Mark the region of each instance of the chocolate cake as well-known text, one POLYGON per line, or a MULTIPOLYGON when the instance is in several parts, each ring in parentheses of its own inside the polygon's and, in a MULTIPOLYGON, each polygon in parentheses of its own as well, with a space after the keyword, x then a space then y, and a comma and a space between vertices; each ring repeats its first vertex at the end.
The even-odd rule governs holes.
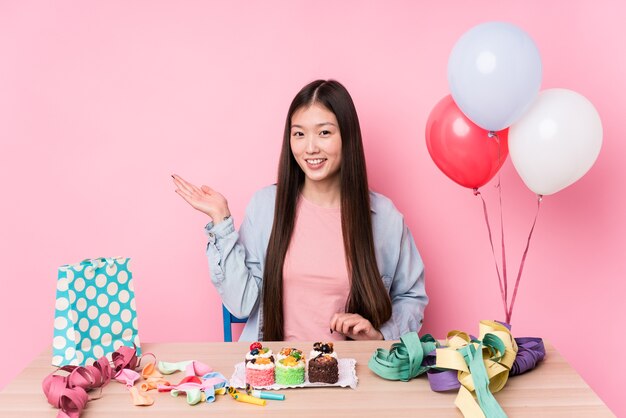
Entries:
POLYGON ((333 384, 338 382, 338 362, 334 351, 332 342, 327 343, 317 342, 314 345, 314 350, 311 352, 308 367, 308 378, 310 383, 328 383, 333 384))

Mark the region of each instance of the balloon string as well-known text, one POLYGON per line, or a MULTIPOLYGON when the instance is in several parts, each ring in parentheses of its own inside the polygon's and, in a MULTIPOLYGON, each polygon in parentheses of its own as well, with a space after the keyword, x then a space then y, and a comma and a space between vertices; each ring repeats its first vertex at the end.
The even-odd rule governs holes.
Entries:
MULTIPOLYGON (((505 244, 504 225, 503 221, 502 198, 502 189, 500 181, 500 176, 498 173, 498 182, 497 186, 499 195, 499 206, 500 216, 501 236, 502 258, 503 281, 504 283, 504 297, 508 302, 508 284, 507 271, 505 249, 505 244)), ((507 323, 510 323, 507 316, 507 323)))
MULTIPOLYGON (((502 201, 502 193, 501 178, 499 170, 498 173, 498 181, 496 186, 498 190, 500 219, 501 235, 502 266, 502 270, 504 289, 504 297, 505 301, 508 301, 508 284, 506 260, 505 247, 505 239, 503 218, 502 201)), ((502 166, 501 165, 501 144, 499 137, 495 131, 490 131, 487 136, 495 139, 498 145, 498 167, 502 166)), ((509 324, 508 312, 505 306, 505 315, 507 316, 506 320, 509 324)))
POLYGON ((542 195, 538 195, 537 205, 537 209, 534 220, 527 241, 526 247, 521 260, 520 266, 517 277, 509 310, 507 314, 507 321, 510 325, 510 322, 517 293, 519 284, 523 269, 525 261, 529 248, 530 241, 535 227, 539 212, 542 199, 542 195))
POLYGON ((488 232, 489 239, 492 251, 495 266, 497 273, 504 309, 505 314, 506 316, 508 312, 507 305, 507 300, 505 296, 502 279, 498 265, 496 257, 495 252, 490 225, 488 217, 488 213, 486 203, 480 192, 476 187, 473 191, 474 195, 480 197, 482 202, 484 213, 485 220, 488 232))

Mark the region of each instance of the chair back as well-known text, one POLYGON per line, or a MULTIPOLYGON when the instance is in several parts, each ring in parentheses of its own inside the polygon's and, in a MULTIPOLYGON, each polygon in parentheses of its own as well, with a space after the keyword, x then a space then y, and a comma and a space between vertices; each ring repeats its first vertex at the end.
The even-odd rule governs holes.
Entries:
POLYGON ((226 307, 222 304, 223 322, 224 338, 224 342, 232 342, 232 329, 231 325, 234 323, 246 323, 247 318, 238 318, 231 314, 226 307))

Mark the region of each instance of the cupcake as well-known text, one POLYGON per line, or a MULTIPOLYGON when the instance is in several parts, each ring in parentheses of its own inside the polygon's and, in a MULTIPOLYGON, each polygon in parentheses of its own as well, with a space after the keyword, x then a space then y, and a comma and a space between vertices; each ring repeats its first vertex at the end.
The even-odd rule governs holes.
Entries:
POLYGON ((246 383, 247 383, 254 387, 262 387, 274 385, 274 377, 275 365, 272 351, 266 347, 264 348, 261 343, 255 342, 250 345, 250 351, 246 354, 245 361, 245 367, 246 383))
POLYGON ((277 384, 290 386, 303 384, 305 379, 305 358, 301 350, 298 350, 294 348, 283 348, 278 355, 277 358, 275 373, 275 380, 277 384))
POLYGON ((328 383, 333 384, 338 382, 338 365, 337 356, 334 350, 332 341, 327 343, 315 342, 313 351, 310 354, 310 359, 308 363, 308 374, 309 382, 313 383, 317 382, 322 383, 328 383))

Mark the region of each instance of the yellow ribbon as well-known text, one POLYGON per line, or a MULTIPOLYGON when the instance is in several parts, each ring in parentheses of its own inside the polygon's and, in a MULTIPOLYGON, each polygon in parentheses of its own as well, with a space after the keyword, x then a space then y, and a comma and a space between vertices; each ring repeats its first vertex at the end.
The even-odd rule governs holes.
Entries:
POLYGON ((485 418, 485 414, 476 400, 476 392, 475 381, 470 370, 470 362, 467 356, 471 352, 476 351, 475 355, 482 355, 484 366, 489 382, 488 388, 491 393, 496 393, 504 387, 508 379, 509 373, 517 355, 518 347, 508 328, 498 322, 489 320, 482 320, 479 325, 479 341, 472 341, 467 333, 456 331, 452 331, 448 334, 445 348, 437 348, 435 368, 452 369, 458 371, 458 379, 461 384, 455 403, 465 417, 485 418), (504 345, 503 353, 488 342, 495 341, 492 336, 497 337, 504 345), (468 346, 473 345, 473 350, 468 346))

